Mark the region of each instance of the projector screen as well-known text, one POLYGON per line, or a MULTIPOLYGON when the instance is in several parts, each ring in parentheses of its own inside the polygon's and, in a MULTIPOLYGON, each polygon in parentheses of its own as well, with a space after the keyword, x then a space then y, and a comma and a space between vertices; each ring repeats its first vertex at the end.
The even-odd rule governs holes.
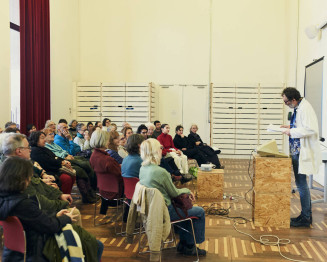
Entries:
POLYGON ((323 67, 324 57, 321 58, 306 66, 305 73, 305 77, 304 96, 310 103, 315 111, 316 114, 318 119, 319 127, 319 135, 322 136, 322 115, 323 107, 322 109, 323 103, 322 104, 323 94, 323 67))

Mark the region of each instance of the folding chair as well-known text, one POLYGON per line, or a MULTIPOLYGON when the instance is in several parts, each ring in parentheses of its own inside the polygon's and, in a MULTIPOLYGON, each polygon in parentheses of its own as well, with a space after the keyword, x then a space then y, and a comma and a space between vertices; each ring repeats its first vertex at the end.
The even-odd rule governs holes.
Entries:
MULTIPOLYGON (((102 175, 96 174, 97 176, 97 184, 99 189, 99 193, 96 193, 105 200, 110 200, 106 197, 106 193, 119 193, 119 182, 120 182, 118 177, 111 175, 102 175)), ((121 233, 117 233, 117 217, 114 221, 111 219, 104 223, 102 223, 96 224, 96 218, 97 200, 95 204, 94 215, 94 226, 105 225, 103 224, 114 223, 115 225, 115 234, 119 234, 121 233)), ((122 201, 122 198, 116 198, 114 199, 109 199, 117 201, 116 210, 116 211, 118 215, 119 207, 119 201, 122 201)))
POLYGON ((26 241, 25 232, 21 223, 19 219, 15 216, 10 216, 4 221, 0 221, 0 224, 3 228, 4 240, 4 246, 9 249, 13 251, 19 252, 24 254, 24 262, 26 261, 26 241))

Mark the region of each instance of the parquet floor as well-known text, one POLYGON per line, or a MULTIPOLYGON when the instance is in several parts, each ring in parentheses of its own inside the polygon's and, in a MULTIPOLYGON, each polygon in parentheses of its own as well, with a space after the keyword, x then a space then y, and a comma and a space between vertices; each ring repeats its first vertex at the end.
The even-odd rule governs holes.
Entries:
MULTIPOLYGON (((200 261, 287 261, 279 255, 278 246, 272 246, 262 245, 255 241, 250 237, 240 233, 235 230, 233 220, 211 215, 206 217, 206 241, 199 246, 206 249, 208 253, 206 257, 200 259, 200 261)), ((308 261, 327 261, 327 205, 322 203, 313 205, 313 224, 311 228, 295 228, 290 229, 254 227, 252 222, 236 225, 237 229, 251 235, 257 239, 262 235, 275 235, 282 239, 290 239, 290 243, 286 245, 281 245, 280 249, 283 255, 295 260, 308 261)), ((83 226, 103 242, 105 247, 102 259, 103 262, 110 261, 149 261, 149 254, 138 255, 138 238, 135 239, 133 244, 127 244, 124 237, 116 236, 114 232, 114 228, 113 224, 109 224, 93 227, 93 219, 94 205, 82 205, 76 200, 76 204, 82 214, 83 226)), ((244 198, 246 193, 251 187, 251 182, 248 176, 248 160, 222 159, 222 164, 225 165, 224 188, 225 195, 233 195, 235 200, 226 199, 215 203, 216 207, 220 207, 230 208, 230 217, 244 217, 251 220, 252 209, 251 205, 246 202, 244 198)), ((176 253, 176 249, 168 249, 163 251, 162 256, 162 261, 194 261, 193 257, 186 257, 176 253)), ((299 194, 292 194, 291 207, 291 216, 297 216, 300 211, 299 194)), ((313 200, 323 197, 322 192, 313 190, 311 194, 313 200)), ((205 206, 212 204, 212 200, 208 201, 196 201, 196 205, 205 206)), ((188 183, 188 187, 192 190, 196 190, 196 186, 188 183)), ((142 243, 146 242, 146 238, 142 237, 142 243)), ((114 213, 111 210, 109 216, 114 213)), ((295 186, 293 180, 291 185, 295 186)))

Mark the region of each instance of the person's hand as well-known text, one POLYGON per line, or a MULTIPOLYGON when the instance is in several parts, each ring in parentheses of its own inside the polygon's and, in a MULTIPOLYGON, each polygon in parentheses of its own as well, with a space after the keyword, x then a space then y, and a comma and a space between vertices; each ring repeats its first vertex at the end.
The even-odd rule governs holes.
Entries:
POLYGON ((281 125, 280 128, 286 128, 290 129, 290 125, 281 125))
POLYGON ((71 155, 66 155, 68 156, 64 159, 70 160, 73 160, 75 158, 71 155))
POLYGON ((46 178, 47 179, 43 178, 41 179, 45 184, 50 185, 52 184, 52 181, 50 179, 46 178))
POLYGON ((179 135, 183 138, 186 136, 183 134, 179 135))
POLYGON ((59 217, 65 215, 69 217, 70 217, 72 222, 76 222, 78 220, 74 219, 79 215, 77 214, 73 215, 73 213, 75 209, 75 208, 76 207, 72 208, 70 212, 66 209, 60 210, 57 214, 56 216, 59 217))
POLYGON ((183 148, 180 150, 184 151, 188 149, 187 148, 183 148))
POLYGON ((195 142, 196 145, 199 146, 201 142, 199 141, 195 142))
POLYGON ((72 167, 71 166, 71 163, 69 161, 63 160, 62 163, 62 165, 68 168, 72 167))
POLYGON ((290 129, 285 129, 287 130, 283 131, 283 134, 287 134, 285 135, 290 136, 290 129))
POLYGON ((55 181, 55 177, 53 175, 49 175, 45 173, 42 175, 42 179, 47 180, 51 181, 49 182, 55 181))
POLYGON ((191 201, 195 201, 195 197, 193 193, 191 191, 189 196, 191 200, 191 201))
POLYGON ((176 151, 177 155, 179 155, 179 156, 183 153, 179 150, 176 151))
POLYGON ((62 194, 60 197, 61 200, 69 202, 69 204, 72 204, 73 200, 70 194, 62 194))
POLYGON ((63 130, 62 132, 65 137, 69 140, 72 140, 72 138, 68 130, 63 130))
POLYGON ((49 185, 57 189, 59 189, 58 185, 55 183, 49 182, 51 183, 46 183, 49 185))

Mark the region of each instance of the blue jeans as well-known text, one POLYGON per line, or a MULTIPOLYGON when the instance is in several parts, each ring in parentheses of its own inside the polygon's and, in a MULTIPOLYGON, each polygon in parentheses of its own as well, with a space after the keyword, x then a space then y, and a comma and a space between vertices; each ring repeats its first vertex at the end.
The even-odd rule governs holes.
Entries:
POLYGON ((104 249, 104 246, 102 242, 98 240, 97 239, 98 246, 97 257, 99 262, 101 261, 102 254, 104 249))
MULTIPOLYGON (((197 207, 193 206, 192 208, 188 210, 188 214, 189 218, 191 216, 197 217, 200 219, 194 219, 193 222, 195 237, 197 244, 198 244, 202 243, 205 239, 205 212, 203 208, 201 207, 197 207)), ((190 221, 186 221, 184 222, 178 223, 178 225, 184 228, 190 232, 190 233, 176 227, 175 228, 180 237, 180 241, 188 245, 190 245, 194 244, 194 240, 192 234, 192 229, 190 221)), ((177 214, 173 205, 169 205, 168 209, 170 216, 171 221, 181 219, 178 214, 177 214)), ((178 209, 178 212, 184 217, 186 217, 184 213, 181 209, 178 209)))
POLYGON ((298 173, 299 163, 299 155, 292 155, 292 161, 293 169, 295 177, 295 182, 299 192, 300 196, 301 208, 302 208, 301 215, 308 219, 310 219, 312 213, 311 202, 310 190, 309 190, 307 182, 307 175, 298 173))

